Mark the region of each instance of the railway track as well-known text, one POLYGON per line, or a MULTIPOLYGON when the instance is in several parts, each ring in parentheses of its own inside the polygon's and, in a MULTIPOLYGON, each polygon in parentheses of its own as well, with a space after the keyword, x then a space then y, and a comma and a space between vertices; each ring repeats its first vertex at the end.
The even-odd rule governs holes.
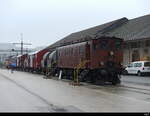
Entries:
MULTIPOLYGON (((121 94, 125 94, 122 92, 125 92, 126 94, 126 92, 134 94, 144 95, 149 96, 150 94, 150 87, 149 89, 147 88, 143 88, 139 86, 135 87, 137 86, 130 86, 126 84, 116 85, 118 86, 106 85, 98 85, 100 86, 91 84, 84 83, 81 85, 85 85, 84 86, 91 89, 103 91, 111 93, 118 94, 118 93, 121 94)), ((148 85, 150 84, 145 84, 146 87, 150 86, 148 85)), ((138 84, 137 82, 136 85, 138 84)))
POLYGON ((141 83, 143 82, 138 82, 128 81, 124 81, 122 82, 128 83, 132 83, 138 85, 150 86, 150 83, 143 83, 145 82, 141 83))
MULTIPOLYGON (((113 92, 122 91, 122 90, 127 91, 143 94, 150 95, 150 83, 145 83, 135 82, 127 81, 123 81, 121 85, 114 86, 110 84, 102 85, 95 85, 90 83, 82 82, 79 84, 82 86, 84 86, 88 88, 106 91, 113 92), (128 84, 125 83, 130 83, 130 87, 128 84), (142 87, 141 86, 141 85, 145 87, 144 88, 142 87), (131 86, 132 83, 134 86, 131 86), (149 88, 146 88, 147 87, 149 88)), ((61 81, 64 81, 69 83, 71 81, 69 80, 64 79, 61 81)))
POLYGON ((122 85, 120 88, 123 89, 125 89, 129 91, 142 94, 149 95, 150 95, 150 89, 146 89, 137 87, 131 87, 122 85))

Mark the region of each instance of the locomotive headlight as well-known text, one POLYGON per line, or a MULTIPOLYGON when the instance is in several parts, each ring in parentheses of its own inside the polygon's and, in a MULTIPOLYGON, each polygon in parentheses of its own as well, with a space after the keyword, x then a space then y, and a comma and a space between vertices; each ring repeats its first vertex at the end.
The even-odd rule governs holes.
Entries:
POLYGON ((110 55, 113 56, 114 54, 113 50, 112 52, 111 50, 110 55))

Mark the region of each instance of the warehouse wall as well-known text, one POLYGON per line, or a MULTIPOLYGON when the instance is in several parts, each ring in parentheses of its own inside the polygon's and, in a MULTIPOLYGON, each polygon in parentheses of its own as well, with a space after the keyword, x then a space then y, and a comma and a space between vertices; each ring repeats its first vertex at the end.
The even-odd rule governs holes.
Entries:
POLYGON ((133 61, 146 60, 150 60, 150 37, 149 39, 137 41, 126 42, 126 45, 123 51, 124 53, 123 61, 123 65, 125 66, 132 62, 133 61), (133 42, 135 45, 136 46, 133 46, 133 42))

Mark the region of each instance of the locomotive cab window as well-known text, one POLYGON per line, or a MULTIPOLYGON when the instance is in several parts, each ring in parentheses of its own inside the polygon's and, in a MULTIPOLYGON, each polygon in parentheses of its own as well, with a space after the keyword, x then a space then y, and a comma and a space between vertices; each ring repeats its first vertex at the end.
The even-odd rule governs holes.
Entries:
POLYGON ((93 48, 94 50, 98 49, 98 44, 96 43, 93 44, 93 48))
POLYGON ((122 49, 122 42, 121 41, 117 41, 116 40, 115 45, 114 47, 118 50, 122 49))
POLYGON ((93 48, 94 50, 101 49, 108 49, 108 42, 110 41, 106 40, 100 40, 100 41, 93 43, 93 48))
POLYGON ((103 40, 101 41, 100 42, 100 48, 103 49, 107 49, 108 47, 108 40, 103 40))

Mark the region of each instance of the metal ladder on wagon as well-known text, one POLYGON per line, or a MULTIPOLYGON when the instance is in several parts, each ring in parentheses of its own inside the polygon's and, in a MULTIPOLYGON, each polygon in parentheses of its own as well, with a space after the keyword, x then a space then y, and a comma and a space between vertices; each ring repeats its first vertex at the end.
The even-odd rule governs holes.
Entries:
POLYGON ((71 85, 76 86, 80 86, 79 76, 84 76, 88 73, 86 69, 84 73, 84 71, 80 73, 82 74, 79 75, 79 70, 83 68, 89 61, 90 60, 85 60, 81 62, 74 68, 73 82, 71 82, 71 85), (85 72, 86 72, 86 73, 85 74, 85 72))

